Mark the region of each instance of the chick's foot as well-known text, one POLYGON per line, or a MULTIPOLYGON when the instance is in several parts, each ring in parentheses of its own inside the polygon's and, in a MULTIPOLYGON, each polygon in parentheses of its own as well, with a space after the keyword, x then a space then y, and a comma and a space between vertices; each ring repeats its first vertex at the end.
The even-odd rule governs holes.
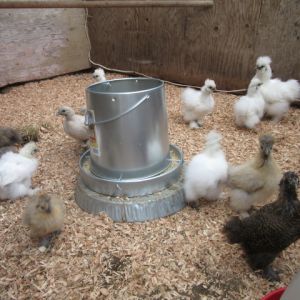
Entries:
POLYGON ((274 270, 272 266, 270 265, 266 267, 263 271, 263 278, 264 276, 267 280, 272 281, 280 281, 280 277, 279 276, 278 271, 274 270))

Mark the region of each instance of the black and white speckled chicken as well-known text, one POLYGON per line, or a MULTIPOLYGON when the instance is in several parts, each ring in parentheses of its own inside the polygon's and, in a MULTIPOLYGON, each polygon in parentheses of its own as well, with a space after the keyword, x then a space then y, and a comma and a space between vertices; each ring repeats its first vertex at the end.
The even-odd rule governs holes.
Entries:
POLYGON ((240 243, 246 253, 247 261, 253 270, 263 270, 263 275, 270 280, 279 280, 278 273, 272 268, 271 264, 278 255, 278 254, 300 238, 300 203, 297 196, 297 189, 299 185, 299 177, 293 172, 285 172, 280 182, 280 190, 279 195, 276 201, 266 205, 252 214, 247 218, 241 220, 237 217, 231 218, 224 227, 224 231, 231 243, 240 243))

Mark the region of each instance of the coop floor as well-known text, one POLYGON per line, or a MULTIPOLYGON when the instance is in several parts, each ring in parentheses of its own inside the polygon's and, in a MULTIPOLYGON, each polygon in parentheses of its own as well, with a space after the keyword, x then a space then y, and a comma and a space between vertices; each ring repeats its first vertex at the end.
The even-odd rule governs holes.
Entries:
MULTIPOLYGON (((258 299, 269 291, 288 284, 293 276, 300 268, 300 242, 293 244, 277 258, 274 264, 281 272, 282 283, 271 284, 249 269, 239 246, 228 244, 220 230, 225 221, 235 213, 228 207, 228 197, 216 203, 203 203, 198 211, 187 207, 175 215, 154 221, 141 223, 114 223, 104 214, 93 216, 81 210, 74 201, 74 189, 78 174, 78 161, 81 150, 80 145, 64 134, 60 117, 55 116, 56 109, 62 104, 72 106, 78 111, 85 103, 85 88, 94 81, 89 73, 81 73, 17 86, 4 90, 0 97, 0 126, 18 127, 31 124, 41 125, 38 157, 40 162, 38 170, 33 181, 34 186, 59 195, 63 198, 66 206, 66 216, 64 232, 57 239, 51 252, 43 253, 39 251, 36 244, 30 240, 27 229, 22 225, 22 213, 28 198, 0 203, 0 299, 186 299, 258 299)), ((180 88, 166 84, 166 97, 168 109, 170 142, 181 148, 187 161, 202 149, 205 135, 214 128, 223 134, 222 144, 228 159, 231 163, 239 163, 251 157, 256 151, 258 134, 250 131, 237 129, 233 121, 233 105, 236 95, 215 94, 216 106, 214 113, 206 118, 203 129, 191 130, 183 122, 180 112, 180 88)), ((260 127, 260 132, 271 132, 277 139, 274 151, 274 157, 283 170, 294 170, 299 172, 300 122, 300 109, 290 109, 286 118, 276 126, 265 120, 260 127)), ((108 74, 108 80, 121 75, 108 74)))

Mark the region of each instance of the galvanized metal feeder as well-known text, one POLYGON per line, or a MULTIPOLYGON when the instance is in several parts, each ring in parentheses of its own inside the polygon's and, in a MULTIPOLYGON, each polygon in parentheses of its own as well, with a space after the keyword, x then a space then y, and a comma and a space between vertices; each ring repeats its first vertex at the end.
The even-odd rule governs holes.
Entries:
POLYGON ((115 221, 123 221, 130 222, 150 220, 170 215, 182 209, 185 205, 182 183, 182 177, 183 157, 180 149, 173 145, 169 145, 168 135, 167 114, 165 106, 164 89, 164 83, 160 80, 145 78, 128 78, 108 81, 91 85, 86 89, 87 101, 86 124, 94 128, 94 135, 90 140, 90 149, 80 157, 80 174, 75 195, 76 202, 82 209, 90 213, 96 213, 103 211, 115 221))

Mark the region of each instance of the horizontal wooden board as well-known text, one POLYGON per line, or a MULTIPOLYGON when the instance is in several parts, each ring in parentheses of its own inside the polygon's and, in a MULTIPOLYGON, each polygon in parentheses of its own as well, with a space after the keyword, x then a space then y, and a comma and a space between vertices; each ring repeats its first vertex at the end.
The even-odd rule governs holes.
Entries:
POLYGON ((85 13, 84 9, 2 9, 0 12, 0 39, 1 43, 0 50, 0 87, 8 84, 45 78, 89 68, 90 64, 88 58, 89 44, 85 32, 85 13))

